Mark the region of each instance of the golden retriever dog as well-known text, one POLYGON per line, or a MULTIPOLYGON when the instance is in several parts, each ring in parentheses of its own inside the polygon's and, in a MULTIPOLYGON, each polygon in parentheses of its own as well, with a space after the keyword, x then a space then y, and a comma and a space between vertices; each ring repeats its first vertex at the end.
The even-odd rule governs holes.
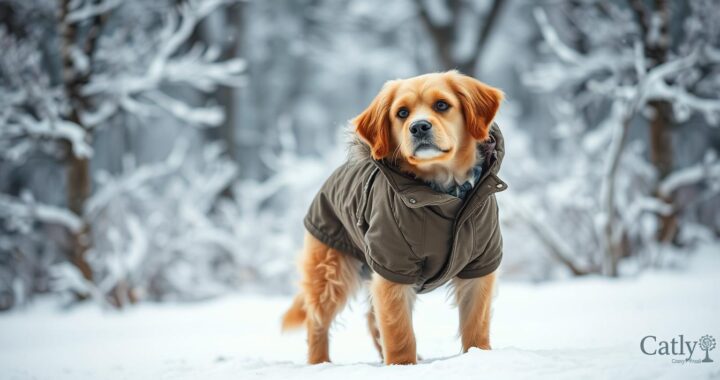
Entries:
MULTIPOLYGON (((490 129, 503 97, 501 91, 454 70, 387 82, 368 108, 351 121, 354 131, 376 161, 383 161, 405 175, 441 191, 471 180, 473 169, 483 158, 478 155, 478 146, 489 139, 490 129)), ((369 281, 363 281, 363 267, 368 268, 358 256, 324 243, 314 234, 307 232, 299 266, 301 278, 300 290, 282 321, 283 330, 305 326, 307 330, 308 360, 311 364, 329 362, 329 329, 334 319, 363 284, 368 284, 371 301, 367 322, 374 344, 386 364, 415 364, 418 360, 415 335, 412 324, 412 308, 418 289, 416 284, 393 281, 378 273, 371 264, 369 281)), ((479 277, 453 277, 449 279, 459 313, 459 326, 463 353, 472 347, 489 350, 491 300, 496 280, 496 268, 479 277)), ((505 184, 497 181, 499 189, 505 184)), ((365 248, 357 247, 360 252, 365 248)))

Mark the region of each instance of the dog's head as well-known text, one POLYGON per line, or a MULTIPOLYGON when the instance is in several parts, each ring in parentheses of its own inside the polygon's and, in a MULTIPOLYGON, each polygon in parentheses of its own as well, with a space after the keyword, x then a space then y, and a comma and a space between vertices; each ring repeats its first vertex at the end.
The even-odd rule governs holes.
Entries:
POLYGON ((489 129, 503 98, 502 92, 477 80, 454 71, 443 73, 433 73, 407 79, 393 80, 386 83, 367 109, 353 120, 357 133, 364 142, 369 145, 374 159, 390 158, 412 171, 424 171, 437 166, 449 168, 460 165, 460 161, 474 161, 476 143, 488 139, 489 129))

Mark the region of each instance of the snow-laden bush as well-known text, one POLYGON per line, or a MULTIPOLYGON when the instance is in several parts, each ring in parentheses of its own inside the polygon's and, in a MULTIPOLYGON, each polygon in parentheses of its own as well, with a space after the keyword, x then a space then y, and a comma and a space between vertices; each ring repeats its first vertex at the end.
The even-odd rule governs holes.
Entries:
POLYGON ((234 223, 236 237, 242 244, 238 252, 238 261, 244 265, 242 269, 256 277, 258 281, 255 285, 261 291, 283 290, 288 291, 296 285, 296 262, 302 246, 304 229, 302 222, 312 199, 331 172, 345 160, 345 150, 341 138, 337 138, 338 142, 320 156, 303 156, 298 153, 298 145, 289 126, 280 122, 280 137, 278 153, 268 151, 263 154, 263 159, 271 171, 271 175, 263 180, 246 179, 237 182, 232 189, 234 196, 221 202, 218 208, 218 214, 228 222, 234 223))
POLYGON ((105 173, 97 174, 99 187, 88 201, 85 217, 92 226, 91 237, 93 244, 87 255, 94 281, 87 281, 76 268, 68 263, 61 263, 54 269, 57 276, 56 290, 91 296, 120 305, 141 299, 161 299, 168 298, 195 299, 210 296, 245 281, 234 269, 238 266, 235 255, 241 246, 233 233, 234 227, 230 222, 216 216, 216 207, 222 193, 229 188, 236 175, 236 166, 221 155, 222 149, 217 145, 209 145, 198 152, 190 153, 188 140, 178 140, 171 154, 164 160, 156 163, 135 166, 131 157, 127 157, 123 173, 115 176, 105 173))
POLYGON ((36 203, 29 196, 19 199, 4 196, 0 202, 6 212, 0 212, 0 221, 6 234, 0 238, 0 249, 4 252, 0 288, 0 299, 7 307, 38 291, 63 293, 72 299, 80 296, 93 298, 103 304, 121 305, 142 300, 197 300, 233 290, 282 291, 294 286, 296 261, 302 242, 302 220, 315 191, 333 168, 344 159, 343 149, 334 149, 323 157, 300 157, 296 154, 294 139, 285 137, 278 154, 269 152, 263 156, 274 173, 264 180, 238 180, 236 165, 223 156, 220 144, 210 144, 201 149, 191 149, 187 138, 179 138, 169 156, 158 162, 136 166, 131 156, 126 157, 121 174, 97 173, 97 189, 88 201, 85 217, 93 227, 90 238, 93 243, 88 253, 88 261, 92 269, 93 281, 88 281, 76 267, 64 259, 62 252, 67 229, 80 228, 80 220, 66 210, 36 203))

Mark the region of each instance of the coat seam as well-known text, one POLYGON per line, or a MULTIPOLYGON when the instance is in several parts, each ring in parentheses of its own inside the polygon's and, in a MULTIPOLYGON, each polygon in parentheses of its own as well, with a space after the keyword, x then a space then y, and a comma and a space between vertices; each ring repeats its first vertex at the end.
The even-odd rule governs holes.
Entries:
MULTIPOLYGON (((406 237, 401 228, 401 225, 398 218, 396 213, 397 211, 393 201, 389 202, 391 214, 403 240, 404 241, 413 257, 419 262, 423 260, 419 256, 415 251, 410 243, 408 242, 406 237)), ((398 196, 396 192, 392 195, 398 196)))
POLYGON ((374 183, 375 177, 379 170, 377 167, 370 173, 367 180, 363 186, 363 190, 358 207, 356 211, 356 215, 357 223, 364 223, 364 215, 367 209, 367 206, 369 202, 371 188, 374 183))
POLYGON ((336 237, 330 235, 325 233, 319 228, 310 221, 306 219, 305 224, 306 230, 314 237, 332 248, 355 256, 359 254, 364 253, 353 245, 349 243, 344 239, 336 237))
POLYGON ((388 274, 395 277, 404 279, 409 280, 408 284, 413 284, 416 282, 418 275, 408 275, 396 272, 391 270, 380 264, 370 256, 369 259, 369 264, 373 270, 377 271, 376 267, 377 268, 381 268, 384 273, 378 273, 382 276, 384 274, 388 274))

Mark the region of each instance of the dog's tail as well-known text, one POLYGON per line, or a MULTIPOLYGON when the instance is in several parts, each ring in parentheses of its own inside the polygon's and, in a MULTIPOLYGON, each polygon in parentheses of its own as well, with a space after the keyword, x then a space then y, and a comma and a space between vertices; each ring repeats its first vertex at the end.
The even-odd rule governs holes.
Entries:
POLYGON ((303 293, 299 293, 294 299, 292 304, 289 309, 285 313, 282 322, 282 331, 286 331, 296 329, 301 327, 304 323, 307 317, 307 314, 305 306, 305 298, 303 293))

